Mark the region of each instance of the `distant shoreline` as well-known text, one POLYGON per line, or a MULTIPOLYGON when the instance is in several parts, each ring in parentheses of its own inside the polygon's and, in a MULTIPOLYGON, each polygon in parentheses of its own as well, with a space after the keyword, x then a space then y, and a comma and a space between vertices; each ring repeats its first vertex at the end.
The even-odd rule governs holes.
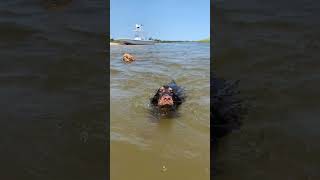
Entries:
MULTIPOLYGON (((192 41, 172 41, 164 40, 160 40, 154 41, 157 43, 174 43, 189 42, 193 42, 206 43, 210 43, 210 39, 204 39, 206 40, 192 41)), ((119 41, 115 40, 112 41, 111 39, 110 44, 111 45, 120 45, 121 43, 119 41)))
MULTIPOLYGON (((148 40, 152 40, 156 42, 157 43, 172 43, 187 42, 197 42, 206 43, 210 43, 210 37, 209 37, 205 39, 191 41, 189 40, 166 40, 154 39, 150 39, 148 40)), ((119 45, 120 43, 120 41, 116 39, 111 38, 110 41, 110 46, 111 44, 114 45, 119 45)))
POLYGON ((116 45, 120 45, 120 43, 116 42, 110 42, 110 44, 111 46, 116 45))

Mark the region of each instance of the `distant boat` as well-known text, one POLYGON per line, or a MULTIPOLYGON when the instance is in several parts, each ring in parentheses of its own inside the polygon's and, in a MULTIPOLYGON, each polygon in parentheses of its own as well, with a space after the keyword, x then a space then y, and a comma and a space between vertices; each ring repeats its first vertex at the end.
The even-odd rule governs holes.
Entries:
POLYGON ((135 30, 133 31, 137 32, 135 34, 135 38, 133 39, 118 39, 118 40, 121 44, 132 45, 152 45, 156 42, 152 40, 145 40, 144 35, 143 37, 143 32, 142 25, 140 24, 136 24, 135 30))
POLYGON ((119 41, 121 44, 130 45, 151 45, 155 44, 155 42, 151 40, 140 40, 124 39, 119 39, 119 41))

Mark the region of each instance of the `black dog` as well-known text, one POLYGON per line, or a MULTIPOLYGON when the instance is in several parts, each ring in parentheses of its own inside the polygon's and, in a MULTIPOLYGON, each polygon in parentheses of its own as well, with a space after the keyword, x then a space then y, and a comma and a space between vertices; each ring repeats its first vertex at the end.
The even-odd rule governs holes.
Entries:
MULTIPOLYGON (((246 113, 246 109, 243 105, 243 101, 239 97, 239 91, 237 90, 238 82, 230 82, 214 76, 211 80, 211 91, 210 95, 211 101, 210 105, 211 113, 210 117, 211 119, 211 124, 213 132, 212 134, 212 140, 215 141, 219 138, 225 136, 234 129, 238 129, 241 125, 241 120, 246 113)), ((179 106, 184 102, 186 97, 183 88, 180 87, 173 81, 163 86, 158 89, 155 94, 150 100, 153 107, 161 112, 165 113, 177 110, 179 106)))
POLYGON ((168 112, 177 110, 179 106, 180 105, 184 102, 185 98, 184 89, 180 87, 172 80, 172 82, 171 82, 166 85, 164 85, 157 90, 155 95, 150 99, 152 106, 158 109, 162 113, 166 113, 168 112))

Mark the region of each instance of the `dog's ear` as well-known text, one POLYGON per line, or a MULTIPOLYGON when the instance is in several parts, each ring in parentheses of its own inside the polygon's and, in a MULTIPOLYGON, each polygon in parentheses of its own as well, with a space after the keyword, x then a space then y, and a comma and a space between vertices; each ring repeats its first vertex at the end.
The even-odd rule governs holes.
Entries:
POLYGON ((155 105, 159 104, 158 103, 159 97, 160 96, 159 93, 159 88, 156 93, 153 97, 153 98, 150 99, 152 104, 155 105))
POLYGON ((176 103, 178 105, 182 104, 182 99, 181 99, 175 94, 173 94, 173 99, 174 103, 176 103))

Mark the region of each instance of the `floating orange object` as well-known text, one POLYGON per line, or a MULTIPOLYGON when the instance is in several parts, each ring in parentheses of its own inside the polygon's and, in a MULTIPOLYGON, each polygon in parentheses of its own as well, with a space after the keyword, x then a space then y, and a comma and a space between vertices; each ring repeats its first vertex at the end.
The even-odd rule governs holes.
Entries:
POLYGON ((135 57, 127 53, 126 52, 123 56, 123 61, 127 63, 130 63, 136 60, 135 57))

